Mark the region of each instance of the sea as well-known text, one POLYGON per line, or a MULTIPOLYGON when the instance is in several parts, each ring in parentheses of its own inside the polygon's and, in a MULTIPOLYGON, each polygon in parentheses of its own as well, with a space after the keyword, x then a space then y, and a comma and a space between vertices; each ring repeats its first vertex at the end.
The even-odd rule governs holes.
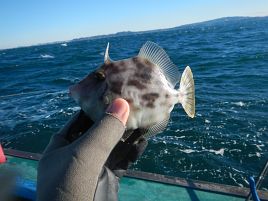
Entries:
MULTIPOLYGON (((150 139, 147 149, 140 159, 131 167, 132 169, 178 177, 208 181, 244 187, 248 186, 248 177, 252 175, 257 177, 268 157, 268 17, 229 17, 167 29, 139 32, 127 32, 97 37, 92 37, 27 47, 0 50, 0 142, 6 148, 11 148, 31 152, 42 153, 52 135, 56 133, 80 108, 68 95, 68 88, 99 67, 103 62, 106 45, 110 42, 110 57, 114 60, 119 60, 135 56, 146 41, 152 41, 163 47, 181 72, 189 65, 193 72, 196 89, 196 117, 192 119, 188 117, 180 105, 175 106, 171 114, 171 118, 166 130, 150 139)), ((268 181, 263 188, 268 190, 268 181)))

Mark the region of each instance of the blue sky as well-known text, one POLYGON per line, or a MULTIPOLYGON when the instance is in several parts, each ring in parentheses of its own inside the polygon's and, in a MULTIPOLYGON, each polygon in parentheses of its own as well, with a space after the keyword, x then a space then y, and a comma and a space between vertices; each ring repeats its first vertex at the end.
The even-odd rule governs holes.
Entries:
POLYGON ((69 40, 75 38, 126 31, 132 31, 153 30, 153 29, 174 27, 179 25, 202 21, 229 16, 268 16, 268 0, 187 0, 183 1, 167 0, 109 0, 91 0, 45 0, 41 1, 35 0, 0 0, 0 49, 57 41, 69 40))

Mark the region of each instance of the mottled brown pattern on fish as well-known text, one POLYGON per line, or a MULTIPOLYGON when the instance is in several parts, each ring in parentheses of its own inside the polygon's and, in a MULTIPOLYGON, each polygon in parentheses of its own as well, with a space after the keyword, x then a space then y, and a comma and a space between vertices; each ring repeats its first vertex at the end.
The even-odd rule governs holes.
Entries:
POLYGON ((151 102, 149 102, 145 105, 150 108, 155 108, 155 105, 151 102))
POLYGON ((135 65, 136 64, 138 69, 141 70, 146 70, 152 72, 154 65, 152 63, 145 59, 139 59, 135 61, 135 65))
POLYGON ((143 80, 143 82, 148 83, 151 79, 152 78, 151 74, 146 73, 142 73, 141 71, 141 73, 137 72, 134 74, 134 76, 143 80))
POLYGON ((127 67, 128 64, 126 60, 121 60, 115 63, 118 64, 116 65, 123 67, 123 68, 127 67))
POLYGON ((146 101, 145 107, 146 106, 150 108, 154 108, 155 106, 154 104, 156 99, 159 98, 159 94, 157 93, 149 93, 142 95, 142 99, 146 101))
POLYGON ((122 81, 112 81, 110 84, 110 90, 114 93, 121 95, 123 83, 122 81))
POLYGON ((127 85, 130 86, 135 86, 136 88, 141 90, 146 88, 146 85, 142 84, 140 81, 136 80, 128 80, 127 85))
POLYGON ((148 83, 151 80, 153 71, 153 66, 154 68, 153 64, 146 59, 144 59, 133 57, 135 58, 132 58, 133 63, 135 64, 138 70, 134 75, 134 76, 143 80, 143 82, 144 82, 148 83))
POLYGON ((121 66, 119 62, 119 64, 115 63, 108 63, 110 64, 105 64, 103 67, 105 71, 109 74, 118 74, 126 71, 127 70, 125 65, 122 65, 121 63, 121 66))
POLYGON ((157 93, 146 93, 148 94, 143 94, 142 96, 142 100, 143 99, 147 101, 155 101, 159 96, 159 94, 157 93))

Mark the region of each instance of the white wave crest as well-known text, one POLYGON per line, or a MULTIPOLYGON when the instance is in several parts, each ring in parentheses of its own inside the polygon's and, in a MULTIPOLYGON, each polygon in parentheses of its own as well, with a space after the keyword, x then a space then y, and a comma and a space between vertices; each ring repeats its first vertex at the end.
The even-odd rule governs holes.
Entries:
POLYGON ((222 148, 218 150, 215 150, 211 149, 207 151, 217 154, 215 155, 219 155, 223 156, 224 154, 224 150, 226 149, 222 148))
POLYGON ((185 150, 181 149, 180 150, 180 151, 188 154, 190 153, 197 152, 201 152, 196 150, 190 149, 183 149, 185 150))
POLYGON ((205 119, 205 123, 212 123, 207 119, 205 119))
POLYGON ((184 149, 179 149, 180 151, 188 154, 196 152, 198 153, 201 152, 207 152, 214 153, 214 154, 223 156, 224 154, 225 149, 224 148, 218 149, 220 150, 207 149, 203 148, 205 149, 202 148, 202 150, 184 149))
POLYGON ((233 105, 234 103, 234 105, 242 107, 246 105, 244 102, 240 101, 238 102, 232 102, 233 105))
POLYGON ((75 112, 80 110, 81 108, 77 106, 73 107, 68 107, 67 109, 72 111, 75 112))
POLYGON ((61 46, 65 46, 64 47, 68 46, 67 43, 62 43, 61 46))
POLYGON ((54 56, 47 54, 41 54, 40 57, 43 58, 56 58, 54 56))

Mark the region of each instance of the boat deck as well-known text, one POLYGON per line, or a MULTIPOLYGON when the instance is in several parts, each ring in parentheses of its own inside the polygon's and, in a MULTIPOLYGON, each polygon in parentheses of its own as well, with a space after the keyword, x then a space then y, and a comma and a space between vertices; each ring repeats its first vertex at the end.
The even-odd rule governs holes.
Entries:
MULTIPOLYGON (((200 181, 188 180, 150 173, 133 171, 128 171, 127 175, 120 180, 119 200, 130 201, 164 201, 176 201, 180 200, 185 201, 241 201, 247 197, 249 190, 248 188, 244 188, 200 181)), ((17 188, 16 192, 18 196, 26 195, 29 200, 34 200, 35 196, 38 159, 41 155, 25 153, 26 152, 10 151, 13 153, 7 156, 7 163, 0 165, 0 173, 2 168, 15 169, 19 171, 22 179, 17 181, 17 188)), ((261 200, 268 200, 268 191, 258 191, 261 200)))

